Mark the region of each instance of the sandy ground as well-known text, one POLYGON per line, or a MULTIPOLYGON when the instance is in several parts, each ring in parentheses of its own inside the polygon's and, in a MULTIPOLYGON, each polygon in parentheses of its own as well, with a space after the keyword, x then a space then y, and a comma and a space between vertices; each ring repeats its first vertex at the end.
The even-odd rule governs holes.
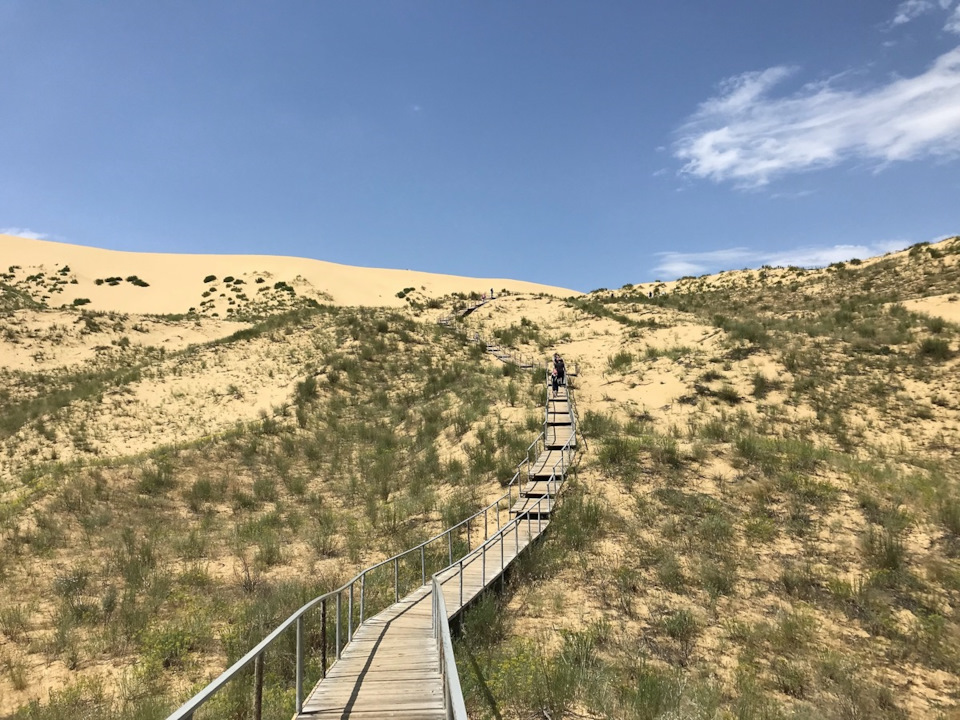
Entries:
POLYGON ((0 321, 0 333, 4 333, 4 341, 0 346, 0 368, 12 370, 38 371, 88 362, 109 353, 119 353, 125 346, 162 348, 167 352, 174 352, 194 344, 201 344, 227 336, 250 325, 200 317, 187 322, 171 322, 166 320, 123 315, 96 320, 97 330, 92 332, 77 312, 68 310, 40 312, 21 310, 0 321))
POLYGON ((960 324, 960 296, 956 293, 950 293, 906 301, 902 303, 908 310, 942 318, 947 321, 960 324))

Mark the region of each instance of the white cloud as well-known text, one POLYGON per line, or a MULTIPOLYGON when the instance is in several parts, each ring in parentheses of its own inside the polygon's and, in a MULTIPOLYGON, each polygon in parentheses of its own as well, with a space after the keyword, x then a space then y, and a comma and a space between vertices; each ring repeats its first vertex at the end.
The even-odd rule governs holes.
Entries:
POLYGON ((948 19, 944 29, 949 32, 957 34, 960 34, 960 5, 958 5, 948 19))
POLYGON ((27 228, 11 227, 0 228, 0 234, 9 235, 30 239, 38 239, 42 240, 50 237, 48 234, 35 232, 27 228))
MULTIPOLYGON (((923 14, 934 9, 934 4, 929 0, 906 0, 897 7, 895 18, 890 22, 894 26, 904 24, 913 20, 923 14)), ((943 0, 941 0, 941 6, 943 6, 943 0)))
POLYGON ((757 251, 741 247, 698 253, 663 252, 656 254, 660 262, 651 270, 658 278, 675 278, 687 275, 698 275, 726 270, 759 267, 763 265, 780 266, 821 267, 837 262, 858 258, 864 259, 903 249, 912 241, 894 240, 874 243, 867 245, 838 245, 822 247, 802 247, 779 251, 757 251))
POLYGON ((673 154, 685 163, 681 172, 692 177, 734 182, 747 187, 764 185, 779 175, 835 165, 851 158, 882 164, 931 156, 952 157, 960 153, 960 46, 936 59, 928 70, 914 77, 895 78, 880 86, 861 90, 836 87, 846 75, 823 82, 808 84, 792 95, 772 98, 770 90, 796 71, 783 67, 748 73, 724 81, 717 96, 707 100, 680 130, 673 154))

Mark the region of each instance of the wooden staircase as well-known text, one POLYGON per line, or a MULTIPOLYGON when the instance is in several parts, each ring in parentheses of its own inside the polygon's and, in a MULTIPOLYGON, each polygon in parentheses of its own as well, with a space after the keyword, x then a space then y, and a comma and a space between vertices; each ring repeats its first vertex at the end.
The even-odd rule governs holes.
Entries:
POLYGON ((521 486, 519 499, 510 510, 513 516, 529 515, 535 517, 549 519, 551 512, 576 448, 575 408, 566 387, 560 387, 556 397, 551 397, 551 391, 548 387, 548 398, 546 402, 544 431, 538 440, 536 458, 526 463, 526 480, 521 486))

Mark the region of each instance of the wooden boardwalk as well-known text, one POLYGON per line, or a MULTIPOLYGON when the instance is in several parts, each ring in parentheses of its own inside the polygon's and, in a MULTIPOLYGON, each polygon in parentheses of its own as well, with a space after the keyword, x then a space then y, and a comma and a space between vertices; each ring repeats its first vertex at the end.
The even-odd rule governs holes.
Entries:
MULTIPOLYGON (((341 654, 306 699, 297 719, 395 718, 412 719, 446 718, 439 652, 432 625, 432 586, 429 582, 360 625, 341 654)), ((449 619, 455 617, 499 577, 515 558, 545 530, 575 444, 575 420, 565 387, 556 398, 547 399, 544 428, 536 459, 527 462, 526 476, 519 484, 519 498, 507 514, 515 520, 504 525, 497 514, 498 528, 474 555, 469 555, 438 574, 449 619)), ((488 351, 504 360, 514 361, 497 346, 488 346, 488 351)))
MULTIPOLYGON (((432 632, 430 585, 426 584, 363 624, 354 633, 352 641, 307 698, 299 718, 327 719, 338 718, 444 718, 443 693, 437 646, 432 632)), ((549 523, 547 519, 531 518, 493 535, 487 545, 487 551, 464 563, 462 574, 457 564, 439 575, 449 619, 456 615, 503 573, 513 559, 545 530, 549 523)))

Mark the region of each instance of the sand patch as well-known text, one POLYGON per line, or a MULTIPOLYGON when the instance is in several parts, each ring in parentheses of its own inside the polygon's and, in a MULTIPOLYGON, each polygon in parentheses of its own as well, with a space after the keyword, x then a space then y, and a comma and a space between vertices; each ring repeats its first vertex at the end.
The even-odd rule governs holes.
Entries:
POLYGON ((960 294, 956 293, 945 294, 904 301, 900 303, 908 310, 942 318, 950 322, 960 324, 960 294))

